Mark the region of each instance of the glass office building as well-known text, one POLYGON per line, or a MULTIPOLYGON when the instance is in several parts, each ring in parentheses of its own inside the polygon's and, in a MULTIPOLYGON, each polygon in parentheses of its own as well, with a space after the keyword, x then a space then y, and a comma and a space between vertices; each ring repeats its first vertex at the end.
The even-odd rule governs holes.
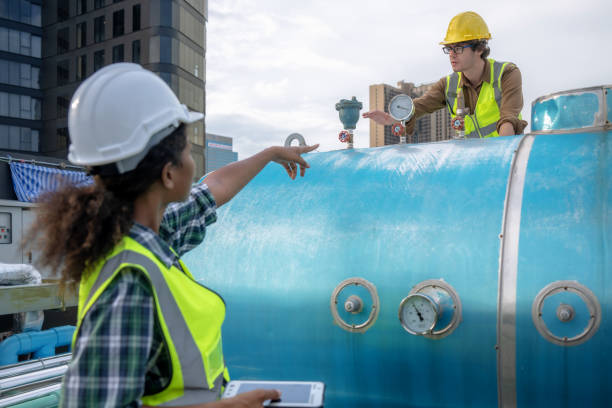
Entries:
MULTIPOLYGON (((44 123, 44 136, 40 144, 48 154, 60 157, 66 157, 69 140, 67 125, 67 111, 72 96, 80 83, 97 70, 112 63, 123 62, 135 62, 156 73, 169 84, 181 102, 193 110, 204 112, 205 59, 207 0, 45 0, 43 7, 43 28, 44 34, 42 82, 44 97, 42 116, 44 123)), ((188 127, 188 135, 194 145, 193 152, 198 174, 204 173, 204 146, 205 142, 204 121, 188 127)))
POLYGON ((206 174, 228 164, 238 160, 238 156, 237 152, 233 152, 233 139, 229 137, 207 133, 206 136, 206 174))
POLYGON ((0 149, 33 152, 38 152, 40 148, 39 144, 42 127, 42 106, 43 95, 40 84, 42 36, 41 0, 0 0, 0 149))

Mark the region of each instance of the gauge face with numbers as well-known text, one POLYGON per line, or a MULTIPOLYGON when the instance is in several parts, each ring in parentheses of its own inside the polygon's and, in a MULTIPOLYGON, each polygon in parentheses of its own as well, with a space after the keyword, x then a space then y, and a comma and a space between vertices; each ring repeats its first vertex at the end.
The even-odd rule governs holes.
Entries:
POLYGON ((389 113, 395 120, 402 121, 407 121, 413 116, 414 112, 414 105, 411 97, 404 94, 400 94, 391 99, 389 103, 389 113))
POLYGON ((420 293, 416 293, 406 297, 400 304, 399 314, 399 318, 402 325, 409 333, 417 335, 427 334, 431 332, 437 323, 439 308, 435 301, 428 296, 420 293))

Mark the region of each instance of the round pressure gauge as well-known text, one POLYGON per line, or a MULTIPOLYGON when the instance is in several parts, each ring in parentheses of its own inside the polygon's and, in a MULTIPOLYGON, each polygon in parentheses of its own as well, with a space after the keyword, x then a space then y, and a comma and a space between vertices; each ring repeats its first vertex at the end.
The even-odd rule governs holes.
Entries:
POLYGON ((435 301, 427 295, 419 293, 415 293, 404 298, 400 305, 399 314, 400 321, 403 327, 411 334, 428 334, 432 332, 437 323, 439 312, 439 307, 435 301))
POLYGON ((407 121, 413 116, 414 112, 414 105, 411 97, 405 94, 400 94, 391 99, 389 103, 388 109, 390 114, 395 120, 402 121, 407 121))

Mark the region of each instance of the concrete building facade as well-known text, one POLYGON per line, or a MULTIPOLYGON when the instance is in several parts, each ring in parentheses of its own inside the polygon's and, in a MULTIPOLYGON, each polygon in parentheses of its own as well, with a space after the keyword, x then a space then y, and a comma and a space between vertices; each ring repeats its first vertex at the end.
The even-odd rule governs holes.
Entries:
POLYGON ((228 164, 238 160, 238 156, 237 152, 233 152, 233 139, 230 137, 207 133, 206 136, 206 173, 213 171, 228 164))
POLYGON ((0 5, 0 149, 29 152, 38 152, 42 129, 41 110, 41 105, 43 97, 39 80, 42 62, 41 56, 43 32, 41 14, 42 0, 1 0, 0 5))
MULTIPOLYGON (((413 134, 407 136, 407 143, 420 143, 437 141, 450 139, 454 133, 451 127, 450 116, 446 109, 441 109, 431 114, 425 115, 417 119, 413 134)), ((407 94, 413 98, 417 98, 425 94, 433 85, 433 83, 416 86, 412 83, 400 81, 396 87, 386 84, 369 85, 369 110, 380 110, 388 113, 388 104, 393 97, 400 94, 407 94)), ((370 121, 370 147, 382 146, 386 145, 399 143, 399 137, 393 135, 391 131, 391 126, 380 125, 373 121, 370 121)))

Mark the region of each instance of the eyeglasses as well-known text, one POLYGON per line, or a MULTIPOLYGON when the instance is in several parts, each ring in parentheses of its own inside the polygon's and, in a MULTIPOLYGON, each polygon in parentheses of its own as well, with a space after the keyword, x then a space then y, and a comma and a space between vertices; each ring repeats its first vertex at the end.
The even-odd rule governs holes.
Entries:
POLYGON ((465 45, 445 46, 442 49, 445 54, 450 54, 451 50, 452 51, 456 54, 462 54, 464 49, 467 48, 473 48, 474 44, 465 44, 465 45))

